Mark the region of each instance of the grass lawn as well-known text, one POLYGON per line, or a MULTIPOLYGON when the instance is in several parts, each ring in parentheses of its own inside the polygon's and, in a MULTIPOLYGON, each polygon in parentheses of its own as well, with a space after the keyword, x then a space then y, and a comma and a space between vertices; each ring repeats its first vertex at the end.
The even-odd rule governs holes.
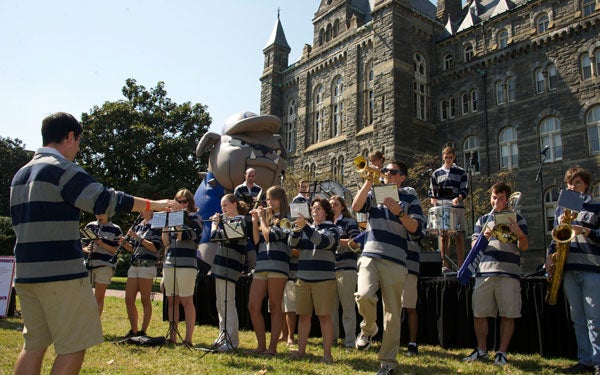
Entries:
MULTIPOLYGON (((130 330, 123 298, 107 297, 102 318, 105 342, 88 350, 81 373, 86 374, 211 374, 305 374, 309 375, 326 374, 374 374, 378 368, 376 342, 367 353, 335 345, 333 349, 334 365, 319 364, 322 352, 319 338, 311 338, 308 347, 308 358, 301 360, 290 359, 288 349, 284 343, 279 345, 280 354, 270 359, 250 352, 257 345, 253 331, 240 331, 240 348, 235 353, 208 353, 198 350, 189 350, 182 346, 165 345, 162 349, 117 344, 112 342, 130 330)), ((479 363, 465 363, 460 360, 471 352, 471 348, 445 350, 438 346, 419 346, 419 357, 405 357, 405 348, 401 348, 398 357, 400 363, 399 374, 555 374, 558 369, 572 365, 574 361, 560 358, 544 358, 538 355, 508 353, 509 364, 502 368, 496 366, 490 361, 479 363)), ((0 320, 0 374, 11 374, 23 341, 21 333, 23 320, 17 317, 0 320)), ((169 325, 162 321, 162 300, 154 300, 152 321, 148 332, 149 336, 165 336, 169 325)), ((195 347, 209 347, 220 332, 216 326, 196 326, 194 341, 195 347)), ((49 374, 55 352, 51 347, 45 355, 42 373, 49 374)), ((180 331, 186 329, 181 322, 180 331)), ((138 311, 142 311, 138 300, 138 311)))

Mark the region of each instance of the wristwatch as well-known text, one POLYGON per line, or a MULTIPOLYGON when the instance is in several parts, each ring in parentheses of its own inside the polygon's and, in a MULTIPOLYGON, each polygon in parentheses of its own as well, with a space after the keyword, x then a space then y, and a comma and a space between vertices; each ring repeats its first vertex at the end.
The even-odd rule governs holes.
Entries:
POLYGON ((403 210, 397 215, 396 216, 399 220, 403 217, 405 216, 405 211, 403 210))

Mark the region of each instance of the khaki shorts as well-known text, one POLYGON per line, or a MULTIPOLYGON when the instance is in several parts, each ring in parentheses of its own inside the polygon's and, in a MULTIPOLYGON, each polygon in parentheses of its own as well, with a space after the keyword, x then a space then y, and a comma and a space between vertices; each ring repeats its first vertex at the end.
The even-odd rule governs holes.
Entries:
POLYGON ((98 283, 103 284, 110 285, 112 276, 114 275, 114 268, 107 266, 104 266, 95 268, 90 271, 92 283, 98 283))
POLYGON ((327 315, 331 314, 336 291, 336 279, 317 282, 308 282, 298 279, 296 282, 296 313, 299 315, 312 315, 313 307, 316 315, 327 315))
POLYGON ((296 312, 296 286, 294 281, 288 280, 284 288, 284 292, 282 302, 282 312, 287 313, 296 312))
POLYGON ((45 349, 53 343, 57 354, 67 354, 81 351, 103 342, 102 329, 98 312, 98 307, 91 287, 87 278, 82 278, 71 280, 30 284, 20 283, 14 284, 20 300, 20 304, 24 322, 23 334, 24 338, 24 348, 30 350, 45 349))
POLYGON ((475 284, 472 297, 473 313, 475 317, 495 317, 498 315, 509 318, 517 318, 521 317, 521 295, 520 280, 511 277, 496 276, 476 278, 475 284))
POLYGON ((193 296, 194 294, 197 272, 196 268, 163 268, 163 281, 165 289, 165 294, 168 296, 176 295, 183 297, 193 296))
POLYGON ((408 273, 406 280, 404 284, 404 287, 402 295, 402 307, 407 308, 416 308, 418 297, 417 287, 418 279, 416 275, 408 273))
POLYGON ((262 280, 267 280, 270 278, 282 278, 287 279, 288 275, 284 274, 284 273, 268 271, 264 271, 262 272, 254 273, 253 275, 253 279, 262 280))
POLYGON ((157 270, 156 266, 148 267, 135 266, 131 266, 128 270, 127 277, 130 278, 134 278, 151 279, 155 278, 157 274, 157 270))

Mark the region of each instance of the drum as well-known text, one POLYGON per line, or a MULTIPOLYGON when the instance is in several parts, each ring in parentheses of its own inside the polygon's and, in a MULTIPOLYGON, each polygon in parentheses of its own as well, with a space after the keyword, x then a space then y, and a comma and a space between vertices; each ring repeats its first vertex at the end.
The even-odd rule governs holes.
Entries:
POLYGON ((437 206, 429 208, 428 212, 428 216, 427 233, 434 236, 437 236, 445 234, 455 234, 458 229, 458 211, 456 208, 449 206, 437 206))

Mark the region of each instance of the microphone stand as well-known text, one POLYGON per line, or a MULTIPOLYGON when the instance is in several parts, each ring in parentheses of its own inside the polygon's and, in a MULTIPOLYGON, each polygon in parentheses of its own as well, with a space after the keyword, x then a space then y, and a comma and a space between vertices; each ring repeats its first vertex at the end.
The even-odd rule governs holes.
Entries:
POLYGON ((542 222, 543 227, 542 235, 543 245, 543 249, 546 249, 546 224, 545 220, 544 197, 544 190, 543 181, 542 168, 545 162, 546 158, 546 152, 548 148, 547 145, 541 153, 541 155, 535 181, 540 183, 541 204, 542 222))

